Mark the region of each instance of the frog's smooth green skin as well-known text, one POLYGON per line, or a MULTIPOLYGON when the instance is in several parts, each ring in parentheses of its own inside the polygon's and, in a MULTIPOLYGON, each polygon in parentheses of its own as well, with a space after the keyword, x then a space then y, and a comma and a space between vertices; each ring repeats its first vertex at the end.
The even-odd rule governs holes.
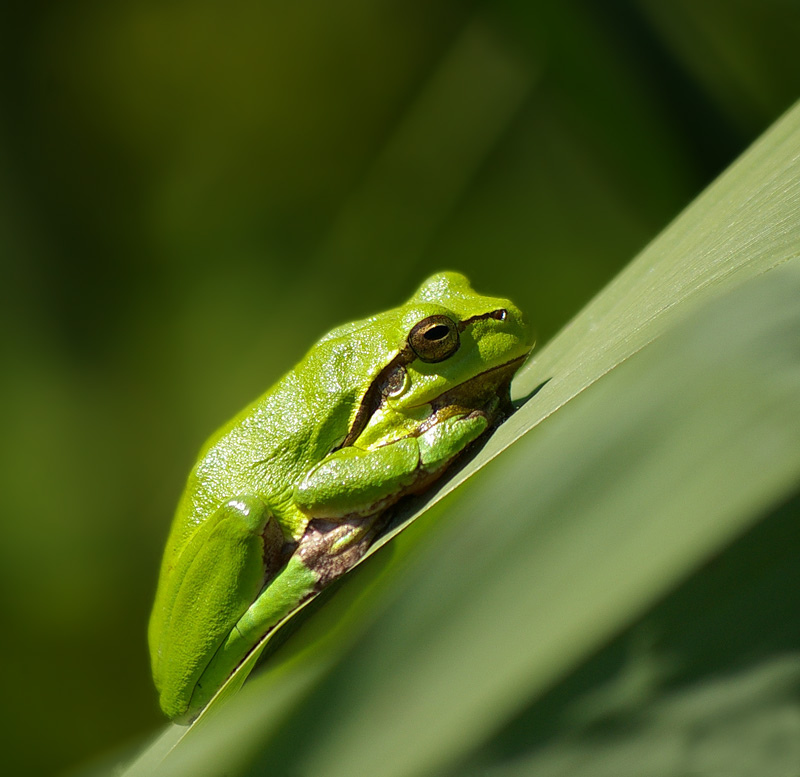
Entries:
POLYGON ((509 411, 509 382, 532 346, 530 328, 519 310, 508 300, 477 295, 463 276, 450 272, 431 276, 405 305, 375 316, 338 327, 322 338, 293 370, 214 435, 203 448, 180 501, 167 544, 148 634, 154 678, 166 716, 185 722, 194 717, 265 634, 301 602, 349 569, 364 553, 380 529, 379 515, 403 495, 422 491, 471 443, 498 424, 509 411))

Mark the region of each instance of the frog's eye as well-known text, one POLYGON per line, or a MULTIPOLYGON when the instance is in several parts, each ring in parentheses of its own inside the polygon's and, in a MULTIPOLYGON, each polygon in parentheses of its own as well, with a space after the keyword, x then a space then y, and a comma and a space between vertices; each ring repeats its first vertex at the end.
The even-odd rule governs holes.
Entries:
POLYGON ((417 356, 424 362, 433 363, 445 360, 458 350, 459 346, 458 324, 445 315, 433 315, 417 323, 410 332, 408 339, 408 343, 417 356))

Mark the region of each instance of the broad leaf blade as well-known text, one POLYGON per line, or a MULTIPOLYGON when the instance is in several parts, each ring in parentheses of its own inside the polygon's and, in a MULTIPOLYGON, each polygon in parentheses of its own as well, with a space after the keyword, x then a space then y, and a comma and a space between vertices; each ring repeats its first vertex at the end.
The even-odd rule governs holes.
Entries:
MULTIPOLYGON (((800 254, 800 104, 780 120, 702 194, 611 283, 532 361, 515 385, 517 396, 523 396, 551 377, 537 405, 538 414, 547 415, 660 334, 697 305, 800 254)), ((531 419, 517 417, 515 425, 530 424, 531 419)))
POLYGON ((314 737, 269 743, 260 768, 289 759, 301 774, 345 775, 357 771, 388 776, 424 774, 464 755, 524 705, 632 619, 798 484, 800 453, 800 268, 793 266, 751 282, 712 305, 631 360, 519 442, 465 487, 468 499, 432 545, 398 581, 400 589, 378 621, 291 717, 296 728, 304 720, 313 721, 314 737))
MULTIPOLYGON (((438 492, 431 505, 560 407, 560 411, 474 480, 467 491, 447 498, 456 515, 434 508, 390 546, 397 560, 367 589, 383 552, 356 571, 300 634, 289 660, 266 673, 168 760, 165 773, 218 773, 208 756, 213 752, 232 770, 252 760, 281 769, 293 761, 330 775, 355 764, 379 774, 414 774, 461 756, 531 695, 538 692, 744 526, 797 481, 795 426, 774 421, 800 413, 776 387, 784 380, 799 395, 785 338, 798 336, 793 318, 785 332, 768 315, 779 292, 774 283, 756 284, 753 279, 799 255, 800 221, 796 217, 800 176, 800 109, 794 108, 658 238, 535 359, 516 384, 519 397, 546 383, 543 389, 502 427, 477 458, 438 492), (476 631, 503 645, 502 625, 517 621, 522 600, 496 594, 505 575, 517 574, 520 584, 550 593, 553 583, 534 575, 562 575, 568 550, 587 553, 589 537, 617 535, 623 559, 638 559, 608 603, 597 603, 583 622, 576 598, 542 614, 552 618, 529 628, 551 636, 537 648, 535 667, 504 658, 484 671, 475 668, 476 631), (492 568, 481 542, 508 540, 514 548, 542 525, 563 556, 538 550, 523 563, 492 568), (455 631, 424 614, 425 607, 441 607, 442 597, 460 604, 492 602, 493 610, 454 609, 455 631), (734 324, 741 309, 749 309, 754 329, 745 328, 740 345, 725 340, 716 320, 734 324), (384 633, 406 647, 404 669, 388 668, 384 633), (756 389, 754 366, 776 381, 769 406, 756 389), (502 500, 522 499, 517 512, 532 522, 513 529, 502 500), (423 648, 429 635, 438 635, 450 651, 429 656, 423 648), (630 456, 630 441, 648 441, 658 457, 630 456), (737 468, 754 447, 765 449, 759 467, 737 468), (428 553, 409 562, 409 550, 421 542, 432 544, 435 562, 428 553), (728 355, 725 370, 709 371, 707 362, 718 351, 728 355), (612 500, 596 473, 617 474, 612 500), (470 537, 470 559, 446 560, 470 537), (642 529, 629 534, 633 510, 641 501, 642 529), (671 525, 681 542, 668 543, 656 530, 671 525), (431 600, 414 593, 415 585, 431 586, 431 580, 449 584, 428 589, 431 600), (653 546, 664 550, 659 564, 641 561, 653 546), (640 460, 651 462, 637 480, 625 481, 640 460), (314 742, 302 740, 309 717, 314 720, 314 742), (779 350, 762 349, 770 326, 779 350), (696 337, 710 348, 697 356, 689 346, 696 337), (779 359, 777 372, 761 358, 765 352, 779 359), (643 430, 660 428, 669 434, 642 438, 643 430), (477 671, 475 684, 463 678, 466 666, 477 671), (621 412, 613 408, 623 395, 629 397, 621 412), (712 433, 737 428, 732 439, 712 433), (698 316, 671 332, 693 310, 698 316), (323 638, 314 624, 332 627, 323 638), (741 491, 729 488, 734 472, 741 491), (741 285, 742 298, 726 296, 741 285), (554 494, 547 486, 554 483, 565 489, 554 494), (369 746, 357 743, 370 730, 369 746), (720 307, 703 308, 718 296, 720 307), (390 724, 372 732, 388 715, 390 724), (675 479, 681 471, 697 479, 675 479), (664 341, 647 346, 667 331, 664 341)), ((601 568, 589 588, 605 590, 601 568)), ((401 528, 431 506, 427 504, 400 524, 401 528)), ((587 555, 575 574, 588 568, 587 555)))

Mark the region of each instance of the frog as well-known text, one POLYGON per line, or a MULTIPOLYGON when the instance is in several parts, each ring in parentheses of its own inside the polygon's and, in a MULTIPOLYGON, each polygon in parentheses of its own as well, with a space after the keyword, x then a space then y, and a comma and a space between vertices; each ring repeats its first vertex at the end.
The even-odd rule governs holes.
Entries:
POLYGON ((510 382, 534 345, 529 322, 510 300, 476 293, 465 276, 453 271, 434 274, 402 306, 334 328, 319 340, 293 369, 209 438, 201 450, 178 503, 164 553, 148 633, 152 669, 162 711, 176 723, 192 722, 237 668, 276 625, 353 567, 364 555, 384 527, 387 514, 400 499, 426 491, 456 461, 487 436, 511 413, 510 382))

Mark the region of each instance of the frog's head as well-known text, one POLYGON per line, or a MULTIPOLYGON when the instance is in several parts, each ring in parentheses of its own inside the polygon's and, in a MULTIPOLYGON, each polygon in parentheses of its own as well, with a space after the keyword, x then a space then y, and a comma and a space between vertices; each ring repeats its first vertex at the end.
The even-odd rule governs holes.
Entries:
POLYGON ((428 278, 406 304, 373 319, 373 331, 382 339, 393 342, 392 357, 386 360, 363 399, 347 443, 358 439, 361 444, 371 445, 421 429, 434 415, 441 418, 450 414, 485 410, 492 420, 497 420, 508 405, 508 390, 511 379, 530 351, 533 343, 531 327, 521 312, 509 299, 484 296, 475 292, 462 274, 445 271, 428 278))
POLYGON ((427 403, 456 386, 513 364, 513 371, 502 380, 507 384, 533 345, 531 328, 522 313, 510 300, 477 294, 463 275, 452 272, 436 274, 427 280, 406 305, 401 328, 408 331, 405 369, 409 384, 404 394, 406 404, 427 403))

